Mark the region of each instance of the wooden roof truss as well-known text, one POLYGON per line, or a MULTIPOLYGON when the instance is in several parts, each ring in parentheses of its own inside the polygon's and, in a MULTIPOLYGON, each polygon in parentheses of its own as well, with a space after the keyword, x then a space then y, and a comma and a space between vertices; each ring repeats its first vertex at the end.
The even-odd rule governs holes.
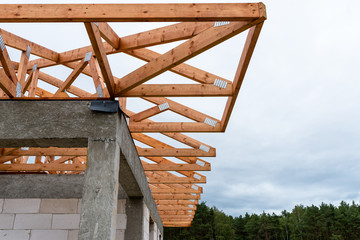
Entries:
MULTIPOLYGON (((226 128, 249 63, 263 24, 266 18, 265 7, 262 3, 239 3, 226 4, 58 4, 36 5, 2 4, 0 8, 0 22, 16 23, 29 22, 83 22, 92 45, 59 53, 0 28, 0 99, 70 99, 74 98, 89 99, 117 99, 123 111, 130 116, 129 127, 134 139, 148 147, 137 147, 151 189, 164 225, 171 227, 190 226, 203 189, 197 184, 206 183, 206 177, 198 171, 210 171, 210 163, 199 157, 215 157, 215 148, 184 134, 188 132, 224 132, 226 128), (188 60, 236 35, 245 32, 247 36, 235 76, 232 81, 184 63, 188 60), (226 107, 220 120, 170 99, 168 97, 227 97, 226 107), (120 78, 113 75, 107 55, 123 53, 147 62, 143 66, 120 78), (107 22, 181 22, 167 26, 127 36, 120 37, 107 22), (186 78, 193 80, 194 84, 145 84, 149 80, 167 71, 172 72, 186 78), (190 120, 186 122, 156 122, 148 119, 165 111, 171 111, 190 120), (133 97, 140 98, 155 105, 141 112, 134 112, 127 108, 126 100, 133 97), (42 72, 46 67, 61 65, 73 70, 66 79, 60 79, 42 72), (96 93, 90 93, 72 84, 81 73, 91 77, 96 93), (147 48, 180 40, 187 40, 166 53, 161 54, 147 48), (145 133, 155 132, 179 142, 187 148, 176 148, 145 133), (19 62, 12 60, 7 50, 8 46, 21 51, 21 57, 19 62), (55 92, 40 88, 38 84, 41 80, 57 88, 55 92), (30 60, 31 54, 40 58, 30 60)), ((0 149, 0 172, 40 172, 52 174, 81 174, 85 169, 87 148, 29 148, 25 147, 0 149), (30 155, 34 159, 30 164, 30 155)))

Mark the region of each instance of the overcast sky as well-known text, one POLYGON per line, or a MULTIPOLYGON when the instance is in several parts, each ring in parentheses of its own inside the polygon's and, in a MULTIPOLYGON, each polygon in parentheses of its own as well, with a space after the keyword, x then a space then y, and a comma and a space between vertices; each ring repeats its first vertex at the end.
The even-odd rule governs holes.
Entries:
MULTIPOLYGON (((265 1, 268 19, 265 23, 249 67, 226 132, 207 134, 188 134, 217 148, 217 158, 206 159, 212 163, 212 171, 204 173, 208 178, 202 197, 210 206, 214 205, 228 214, 235 216, 246 213, 279 212, 284 209, 289 210, 296 204, 317 205, 322 202, 338 204, 342 200, 359 202, 360 132, 360 94, 359 67, 360 61, 360 35, 358 15, 359 1, 308 0, 300 1, 273 0, 265 1)), ((42 24, 40 28, 29 25, 0 24, 2 28, 15 33, 60 52, 90 44, 82 24, 65 25, 61 24, 42 24)), ((212 50, 188 62, 232 81, 245 37, 240 35, 218 46, 212 50)), ((215 117, 221 118, 225 99, 213 99, 201 98, 196 100, 192 99, 178 100, 215 117)), ((110 61, 115 75, 120 77, 140 66, 143 62, 122 56, 118 58, 111 56, 110 61)), ((144 24, 112 25, 120 36, 162 25, 158 24, 144 24)), ((71 72, 58 67, 45 70, 63 80, 71 72)), ((89 91, 95 91, 87 78, 80 78, 75 84, 89 91)), ((138 111, 152 105, 129 101, 132 110, 138 111)), ((156 80, 160 82, 171 77, 173 82, 188 82, 171 75, 164 74, 156 80)), ((25 3, 64 3, 70 1, 15 1, 25 3)), ((218 2, 216 1, 155 1, 158 2, 218 2)), ((164 49, 152 48, 162 53, 175 45, 169 45, 164 49)), ((155 2, 154 1, 106 1, 122 3, 131 2, 155 2)), ((10 50, 16 61, 20 54, 10 50)), ((0 0, 0 4, 15 2, 0 0)), ((169 114, 168 119, 175 117, 169 114)))

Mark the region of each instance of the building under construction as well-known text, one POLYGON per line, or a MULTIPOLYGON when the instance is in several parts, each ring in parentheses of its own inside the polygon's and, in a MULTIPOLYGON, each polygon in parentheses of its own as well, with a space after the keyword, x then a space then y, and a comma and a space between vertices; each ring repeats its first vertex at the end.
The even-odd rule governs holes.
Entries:
POLYGON ((224 132, 227 126, 263 24, 266 19, 265 5, 261 3, 219 3, 215 4, 0 4, 0 23, 22 24, 27 23, 54 23, 54 32, 61 22, 68 24, 82 23, 91 45, 62 52, 55 51, 0 27, 0 234, 0 239, 37 240, 48 239, 58 240, 77 239, 124 239, 129 240, 162 239, 163 227, 190 227, 203 188, 198 185, 206 183, 206 177, 199 171, 210 171, 210 163, 201 158, 215 156, 216 152, 214 147, 186 135, 190 132, 224 132), (186 61, 239 34, 247 34, 234 79, 228 79, 189 65, 186 61), (196 97, 227 97, 221 120, 176 101, 173 97, 192 97, 196 107, 196 97), (116 77, 113 73, 110 55, 123 54, 142 60, 144 64, 122 77, 116 77), (119 36, 111 24, 121 24, 130 22, 166 22, 166 26, 125 36, 119 36), (185 78, 187 83, 146 83, 167 71, 185 78), (139 111, 132 109, 127 102, 132 97, 151 104, 150 108, 139 111), (149 48, 155 46, 178 41, 182 42, 165 53, 159 53, 149 48), (66 78, 62 79, 45 72, 49 68, 56 67, 70 73, 66 78), (181 117, 180 121, 159 120, 164 112, 172 112, 181 117), (90 91, 74 83, 81 76, 88 81, 81 83, 92 87, 90 91), (173 146, 174 140, 184 147, 173 146), (52 87, 45 88, 43 82, 52 87))

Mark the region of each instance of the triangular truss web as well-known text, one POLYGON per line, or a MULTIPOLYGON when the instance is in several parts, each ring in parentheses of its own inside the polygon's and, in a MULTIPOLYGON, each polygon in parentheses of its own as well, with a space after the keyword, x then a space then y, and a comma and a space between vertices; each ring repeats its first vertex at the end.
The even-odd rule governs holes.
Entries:
MULTIPOLYGON (((266 15, 264 4, 183 4, 173 5, 161 4, 169 11, 161 11, 158 16, 150 11, 160 6, 148 4, 150 15, 139 14, 133 9, 123 16, 113 15, 114 9, 106 11, 107 5, 99 5, 107 17, 73 16, 69 13, 65 16, 54 15, 44 6, 36 16, 21 16, 17 19, 16 14, 2 14, 2 10, 11 13, 10 7, 0 8, 0 15, 13 17, 0 17, 1 22, 44 22, 80 22, 86 31, 90 45, 62 52, 57 52, 14 34, 9 30, 0 29, 0 99, 66 99, 70 98, 93 99, 117 99, 121 108, 129 117, 129 128, 135 141, 142 144, 137 149, 140 157, 164 226, 190 226, 203 189, 198 184, 206 183, 206 177, 199 171, 210 171, 210 163, 201 158, 206 157, 215 157, 215 148, 184 134, 188 132, 223 132, 226 128, 266 15), (239 34, 247 34, 238 65, 232 80, 191 65, 191 59, 233 37, 239 34), (196 106, 196 97, 217 98, 221 97, 227 99, 220 119, 194 109, 191 105, 196 106), (114 22, 146 22, 168 22, 157 28, 120 37, 115 29, 125 23, 110 23, 114 22), (117 54, 136 59, 137 67, 122 76, 115 76, 127 62, 115 62, 111 59, 117 54), (152 79, 163 76, 175 76, 186 79, 185 83, 152 83, 152 79), (169 111, 189 121, 161 121, 162 114, 169 111), (130 108, 138 101, 132 99, 141 99, 138 103, 147 102, 150 107, 130 108), (182 147, 175 147, 162 141, 167 138, 179 142, 182 147), (190 104, 183 104, 175 100, 181 97, 193 98, 190 104), (157 52, 162 45, 173 48, 157 52), (155 137, 148 133, 159 133, 161 137, 155 137), (132 104, 126 104, 130 97, 132 104), (21 59, 15 62, 16 55, 21 59)), ((87 149, 81 148, 25 148, 0 149, 0 171, 23 172, 44 172, 52 174, 82 174, 85 169, 87 149)), ((111 7, 131 8, 135 6, 116 4, 111 7)), ((92 6, 85 6, 87 11, 91 11, 92 6)))

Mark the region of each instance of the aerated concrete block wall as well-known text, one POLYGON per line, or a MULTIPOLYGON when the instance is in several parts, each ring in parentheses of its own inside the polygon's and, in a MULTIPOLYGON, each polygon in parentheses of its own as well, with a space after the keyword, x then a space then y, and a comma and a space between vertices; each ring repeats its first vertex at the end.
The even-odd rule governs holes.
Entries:
MULTIPOLYGON (((78 233, 80 217, 81 199, 48 199, 32 198, 30 199, 0 199, 0 240, 78 240, 78 233)), ((116 240, 123 240, 127 221, 125 203, 126 205, 126 199, 118 199, 117 215, 116 240)))

